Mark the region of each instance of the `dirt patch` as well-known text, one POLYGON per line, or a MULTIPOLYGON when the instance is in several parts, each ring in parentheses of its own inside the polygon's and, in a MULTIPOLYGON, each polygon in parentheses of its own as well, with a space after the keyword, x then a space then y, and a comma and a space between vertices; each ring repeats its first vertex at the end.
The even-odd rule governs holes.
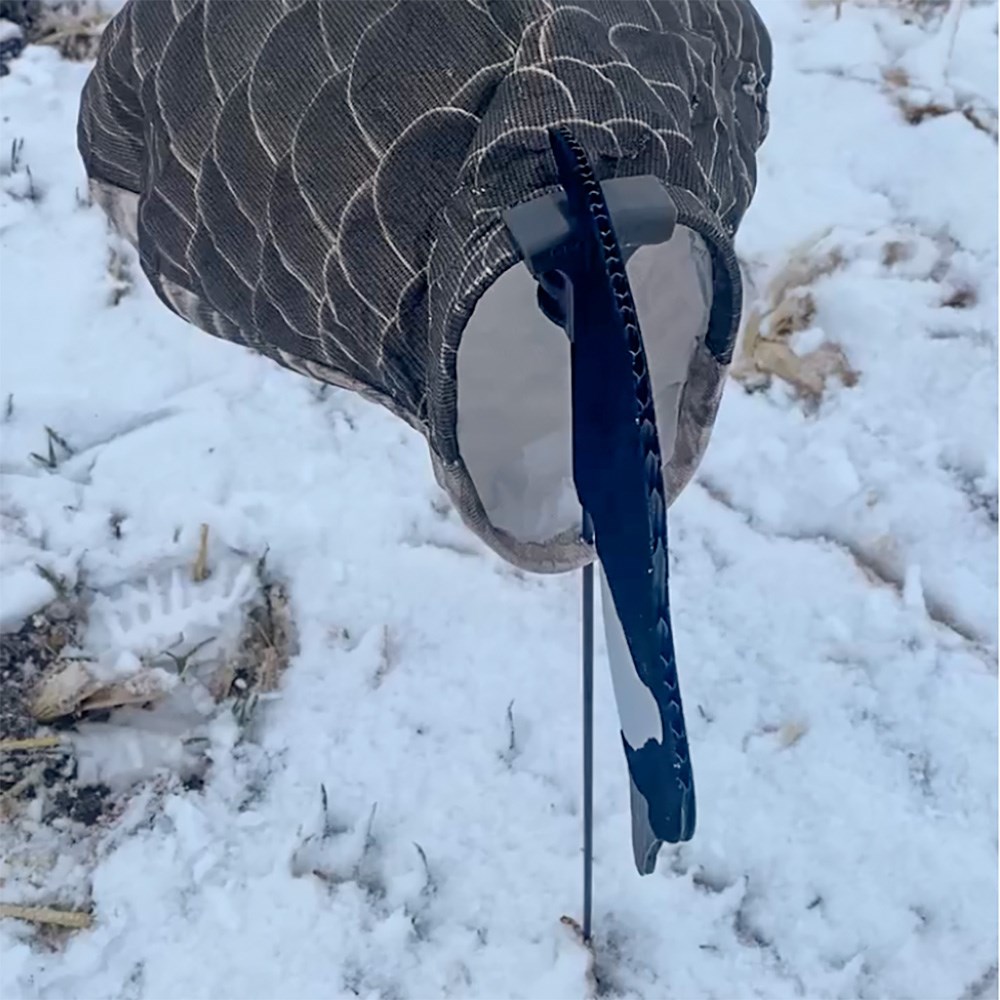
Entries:
POLYGON ((60 598, 26 620, 17 631, 0 634, 0 804, 6 812, 14 802, 31 800, 36 796, 39 783, 51 785, 66 778, 70 749, 57 735, 40 726, 32 711, 34 693, 41 678, 71 650, 77 646, 84 624, 79 600, 60 598))

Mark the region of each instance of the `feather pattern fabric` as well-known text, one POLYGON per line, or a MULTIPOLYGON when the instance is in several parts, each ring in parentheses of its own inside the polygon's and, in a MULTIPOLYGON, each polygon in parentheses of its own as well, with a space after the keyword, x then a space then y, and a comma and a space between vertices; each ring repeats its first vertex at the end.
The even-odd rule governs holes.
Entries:
POLYGON ((328 0, 130 0, 108 26, 80 107, 79 144, 95 197, 138 248, 143 269, 165 303, 200 328, 253 349, 300 373, 364 393, 427 435, 438 477, 470 525, 501 555, 529 569, 566 570, 591 557, 581 545, 557 551, 521 544, 489 524, 459 454, 456 432, 456 356, 463 330, 480 295, 520 258, 502 222, 502 211, 557 186, 547 129, 565 123, 585 148, 599 178, 653 173, 666 184, 679 210, 678 222, 702 235, 713 257, 713 302, 709 328, 693 359, 681 406, 677 446, 664 471, 671 500, 687 482, 707 443, 740 318, 740 277, 731 242, 755 187, 755 153, 766 133, 771 43, 749 0, 328 0))

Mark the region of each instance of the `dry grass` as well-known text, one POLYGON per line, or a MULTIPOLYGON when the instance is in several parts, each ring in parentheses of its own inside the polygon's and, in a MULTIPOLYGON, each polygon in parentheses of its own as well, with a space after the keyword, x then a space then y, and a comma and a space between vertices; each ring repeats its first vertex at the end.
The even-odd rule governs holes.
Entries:
POLYGON ((886 243, 883 248, 881 261, 884 267, 891 268, 897 264, 912 259, 914 251, 912 244, 899 240, 893 240, 886 243))
POLYGON ((384 625, 381 638, 378 664, 372 678, 371 684, 374 689, 378 689, 399 661, 400 656, 399 639, 388 625, 384 625))
POLYGON ((22 27, 26 43, 54 46, 66 58, 76 60, 94 59, 108 15, 90 0, 50 0, 44 3, 39 0, 1 0, 0 5, 0 16, 22 27))
MULTIPOLYGON (((168 648, 144 657, 133 674, 110 681, 101 680, 96 665, 85 657, 57 657, 40 678, 30 694, 29 711, 35 722, 43 724, 71 724, 83 719, 105 718, 110 711, 130 706, 151 709, 169 697, 178 680, 203 682, 218 702, 232 700, 234 711, 243 724, 249 720, 261 697, 277 690, 295 647, 295 632, 285 588, 275 581, 262 579, 258 600, 247 609, 238 643, 232 651, 212 652, 194 659, 217 640, 211 636, 180 653, 168 648)), ((393 639, 387 636, 376 684, 391 668, 395 658, 393 639)), ((205 550, 206 530, 192 574, 197 581, 207 578, 205 550)))
POLYGON ((944 104, 938 101, 916 98, 904 89, 909 84, 905 82, 906 74, 900 69, 893 77, 886 75, 887 89, 895 101, 907 122, 912 125, 917 126, 928 120, 952 114, 960 114, 975 128, 996 140, 998 135, 996 114, 989 109, 970 105, 957 106, 944 104))
POLYGON ((245 726, 250 720, 261 698, 276 691, 280 684, 281 678, 297 648, 296 632, 287 592, 281 583, 271 578, 266 566, 266 554, 257 563, 257 573, 260 584, 260 599, 249 608, 236 651, 226 659, 209 686, 218 701, 232 698, 234 715, 245 726))
MULTIPOLYGON (((30 453, 29 457, 39 465, 50 470, 56 469, 62 460, 73 456, 74 450, 61 435, 46 425, 45 429, 47 440, 47 449, 46 454, 30 453)), ((59 587, 53 584, 58 593, 59 587)))
POLYGON ((954 288, 941 302, 942 307, 957 309, 965 309, 970 308, 976 304, 978 300, 978 294, 975 288, 967 284, 961 284, 954 288))
POLYGON ((897 11, 905 21, 926 21, 938 17, 943 11, 947 10, 948 0, 805 0, 806 6, 816 10, 833 9, 835 19, 841 19, 851 7, 888 9, 897 11))
POLYGON ((16 919, 37 924, 51 926, 69 930, 89 929, 93 922, 91 914, 85 911, 73 911, 49 907, 25 906, 16 904, 0 903, 0 919, 16 919))
POLYGON ((0 753, 7 753, 45 749, 53 749, 61 746, 63 742, 61 737, 53 735, 36 736, 36 737, 5 739, 0 740, 0 753))
MULTIPOLYGON (((128 707, 152 710, 169 700, 178 685, 201 684, 221 703, 228 702, 242 724, 248 722, 261 697, 277 690, 295 647, 295 631, 287 595, 281 584, 269 578, 263 559, 257 565, 259 588, 257 599, 246 609, 236 643, 212 635, 198 643, 188 643, 142 656, 131 674, 106 680, 92 657, 80 654, 87 623, 88 602, 83 587, 71 587, 65 580, 45 571, 57 593, 57 599, 27 620, 18 631, 3 635, 0 679, 0 816, 12 820, 41 797, 44 817, 82 818, 87 826, 102 816, 105 791, 77 786, 73 741, 52 730, 72 730, 81 720, 99 724, 112 718, 114 711, 128 707)), ((209 577, 208 529, 203 525, 191 574, 198 581, 209 577)), ((386 636, 384 675, 395 658, 393 638, 386 636)))
POLYGON ((84 615, 79 595, 68 590, 63 581, 57 579, 59 595, 50 605, 28 618, 18 630, 0 635, 0 785, 0 811, 7 813, 17 808, 16 804, 34 796, 38 784, 51 778, 62 766, 70 750, 52 733, 39 730, 39 724, 31 710, 35 686, 78 642, 83 629, 84 615))
POLYGON ((23 138, 14 138, 6 157, 0 161, 0 178, 4 179, 3 191, 14 201, 28 201, 36 204, 42 200, 43 192, 36 182, 25 156, 25 143, 23 138))
POLYGON ((819 251, 819 241, 794 250, 786 265, 770 283, 761 299, 749 312, 739 350, 733 366, 733 376, 750 390, 766 388, 776 378, 788 384, 810 407, 819 402, 830 378, 836 377, 846 386, 854 386, 859 378, 840 346, 826 339, 813 350, 800 354, 792 350, 791 341, 794 334, 812 328, 816 314, 816 306, 811 287, 816 282, 840 269, 845 261, 838 250, 819 251))
POLYGON ((68 717, 78 718, 132 705, 150 707, 167 695, 170 689, 166 673, 144 667, 129 677, 110 683, 97 681, 88 668, 87 661, 77 660, 65 663, 61 668, 47 675, 36 690, 32 705, 32 713, 39 722, 49 723, 68 717))
MULTIPOLYGON (((817 11, 832 10, 835 21, 850 16, 851 8, 874 8, 896 12, 903 24, 918 24, 931 32, 940 30, 951 31, 949 61, 953 55, 955 35, 965 9, 977 6, 993 5, 994 0, 804 0, 807 6, 817 11), (955 18, 949 18, 954 10, 955 18)), ((909 73, 902 67, 897 65, 886 68, 883 72, 884 89, 888 97, 896 103, 906 121, 915 126, 934 118, 960 113, 973 127, 997 140, 998 132, 996 108, 962 103, 957 105, 945 103, 930 96, 926 90, 910 78, 909 73)))
MULTIPOLYGON (((954 114, 960 114, 975 128, 996 140, 998 135, 996 109, 970 103, 948 104, 930 96, 927 91, 911 78, 907 70, 903 66, 895 65, 882 70, 883 91, 897 106, 909 125, 918 126, 926 121, 954 114)), ((927 8, 939 12, 949 9, 947 5, 939 2, 927 8)))
POLYGON ((117 306, 128 295, 135 285, 135 276, 132 270, 130 251, 117 240, 111 242, 108 249, 107 272, 109 288, 108 302, 111 307, 117 306))
MULTIPOLYGON (((127 792, 114 792, 105 784, 85 784, 78 769, 73 731, 82 720, 89 722, 89 738, 99 738, 101 722, 115 720, 115 710, 128 706, 156 712, 158 701, 169 715, 171 693, 190 683, 204 686, 245 724, 261 696, 275 690, 294 650, 294 629, 289 602, 282 586, 268 576, 263 558, 257 565, 259 588, 255 602, 243 612, 242 629, 235 643, 221 634, 175 652, 165 650, 143 657, 132 675, 102 682, 92 659, 75 653, 84 645, 89 603, 86 589, 49 573, 57 585, 57 598, 23 623, 19 631, 2 635, 0 666, 0 835, 10 889, 22 878, 35 889, 30 900, 0 902, 0 920, 18 920, 30 925, 33 945, 53 951, 62 949, 74 932, 92 927, 101 915, 92 913, 89 875, 106 832, 132 802, 152 817, 167 790, 177 788, 177 779, 158 776, 127 792), (60 859, 74 858, 73 879, 65 879, 60 859), (191 661, 208 645, 208 651, 195 663, 191 661)), ((209 572, 208 531, 202 530, 191 575, 204 578, 209 572)), ((208 761, 203 760, 187 776, 179 775, 186 788, 200 788, 208 761)), ((187 745, 194 730, 178 730, 178 740, 187 745)))
POLYGON ((208 548, 209 526, 204 523, 200 525, 199 534, 199 543, 197 553, 192 568, 192 580, 197 583, 202 582, 207 579, 209 574, 208 565, 208 548))

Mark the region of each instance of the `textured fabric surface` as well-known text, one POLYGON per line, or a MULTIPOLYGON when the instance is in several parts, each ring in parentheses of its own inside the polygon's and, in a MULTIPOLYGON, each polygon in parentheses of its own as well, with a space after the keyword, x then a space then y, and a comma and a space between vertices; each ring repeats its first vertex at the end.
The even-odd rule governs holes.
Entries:
POLYGON ((672 499, 689 478, 707 442, 740 317, 740 279, 731 240, 754 192, 756 150, 766 134, 771 43, 748 0, 443 0, 296 1, 131 0, 109 24, 82 99, 78 141, 95 197, 138 248, 143 270, 168 306, 206 331, 250 347, 301 373, 358 391, 390 408, 427 436, 439 479, 473 528, 502 555, 530 569, 567 569, 588 557, 577 545, 549 551, 514 548, 486 520, 458 451, 456 431, 456 359, 459 340, 480 295, 520 258, 502 223, 502 210, 551 190, 557 182, 546 127, 565 123, 583 145, 600 178, 652 173, 666 183, 679 209, 679 222, 701 234, 713 257, 713 306, 693 385, 684 391, 675 457, 664 470, 672 499))

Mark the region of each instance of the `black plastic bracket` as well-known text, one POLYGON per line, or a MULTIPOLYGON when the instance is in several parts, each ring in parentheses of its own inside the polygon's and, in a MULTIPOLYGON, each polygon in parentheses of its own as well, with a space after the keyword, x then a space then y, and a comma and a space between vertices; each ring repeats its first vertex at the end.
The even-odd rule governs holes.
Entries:
MULTIPOLYGON (((566 192, 559 190, 513 207, 504 213, 504 220, 532 275, 537 278, 549 272, 563 269, 576 255, 585 235, 575 230, 578 217, 572 214, 566 192)), ((668 242, 672 236, 677 222, 677 209, 664 184, 652 174, 610 179, 600 185, 619 243, 626 258, 640 246, 668 242)))

